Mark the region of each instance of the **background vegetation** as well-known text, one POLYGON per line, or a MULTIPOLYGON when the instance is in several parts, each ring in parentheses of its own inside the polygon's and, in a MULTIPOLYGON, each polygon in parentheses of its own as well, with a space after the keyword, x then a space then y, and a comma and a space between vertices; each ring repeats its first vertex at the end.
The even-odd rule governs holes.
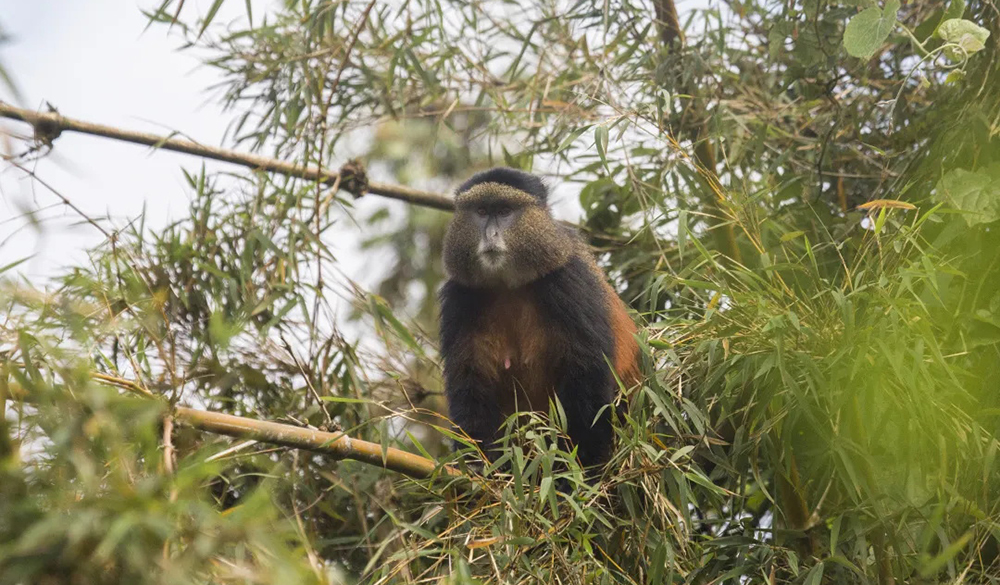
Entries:
MULTIPOLYGON (((225 180, 192 169, 190 216, 162 231, 97 224, 109 237, 91 259, 46 288, 8 279, 1 291, 0 390, 7 403, 0 433, 0 583, 806 583, 1000 583, 1000 269, 1000 68, 997 6, 991 1, 714 1, 679 15, 671 0, 543 3, 285 0, 277 14, 239 31, 211 21, 222 1, 148 5, 150 21, 183 36, 227 77, 219 95, 233 111, 233 147, 296 163, 337 170, 354 151, 371 177, 439 192, 487 165, 506 164, 547 175, 568 208, 578 194, 580 225, 640 323, 647 380, 626 393, 629 411, 616 425, 619 447, 600 484, 586 485, 571 454, 557 451, 560 416, 534 417, 508 436, 513 472, 469 481, 440 474, 416 480, 374 466, 261 442, 229 440, 172 421, 173 404, 336 431, 466 467, 447 448, 434 318, 446 211, 395 203, 362 215, 354 204, 363 187, 357 165, 336 184, 244 169, 225 180), (368 255, 392 259, 378 290, 363 290, 343 278, 328 244, 343 237, 363 237, 368 255), (352 299, 350 315, 332 310, 337 297, 352 299), (576 487, 570 494, 552 488, 560 478, 576 487)), ((7 160, 19 166, 48 153, 53 135, 40 133, 7 160)))

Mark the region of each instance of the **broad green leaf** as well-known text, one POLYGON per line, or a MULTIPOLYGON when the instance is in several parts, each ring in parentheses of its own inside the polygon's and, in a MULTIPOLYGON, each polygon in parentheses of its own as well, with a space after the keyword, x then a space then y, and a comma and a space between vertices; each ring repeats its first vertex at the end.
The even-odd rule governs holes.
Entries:
POLYGON ((966 0, 952 0, 949 4, 942 17, 941 21, 938 26, 938 30, 942 24, 952 19, 960 19, 964 13, 966 8, 966 0))
POLYGON ((887 217, 887 212, 885 207, 880 208, 878 215, 875 222, 874 230, 876 234, 881 234, 883 228, 887 217))
POLYGON ((848 54, 863 59, 868 59, 873 56, 886 40, 896 24, 896 16, 901 4, 898 0, 889 0, 886 4, 884 10, 877 7, 868 8, 859 13, 849 21, 844 32, 843 42, 848 54))
POLYGON ((667 545, 665 540, 661 540, 654 551, 649 563, 649 577, 646 583, 655 584, 664 583, 663 576, 667 558, 667 545))
POLYGON ((937 184, 934 194, 938 200, 948 203, 963 211, 967 212, 964 216, 969 226, 1000 220, 1000 163, 995 163, 977 171, 970 171, 963 169, 955 169, 944 174, 937 184))
POLYGON ((959 46, 946 49, 946 55, 954 61, 962 61, 969 55, 973 54, 983 49, 990 34, 988 30, 968 20, 953 18, 943 22, 937 30, 937 35, 947 43, 953 43, 959 46))
POLYGON ((213 312, 209 317, 208 330, 210 338, 215 345, 220 348, 226 348, 233 337, 242 331, 243 327, 241 323, 237 321, 228 321, 221 312, 213 312))

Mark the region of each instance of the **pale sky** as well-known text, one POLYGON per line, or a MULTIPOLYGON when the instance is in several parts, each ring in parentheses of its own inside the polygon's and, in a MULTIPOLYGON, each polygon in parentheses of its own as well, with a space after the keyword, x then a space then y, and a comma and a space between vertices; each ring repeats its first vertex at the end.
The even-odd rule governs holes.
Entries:
MULTIPOLYGON (((139 7, 150 9, 158 0, 0 0, 0 25, 13 41, 0 47, 0 60, 11 74, 23 96, 20 107, 45 110, 47 101, 67 117, 118 127, 167 134, 175 130, 205 144, 232 147, 224 141, 226 127, 236 114, 223 112, 217 96, 206 89, 222 81, 213 69, 201 65, 194 51, 179 51, 183 39, 160 24, 149 28, 139 7)), ((118 228, 146 211, 146 228, 155 229, 187 216, 189 192, 181 169, 198 172, 202 159, 102 138, 66 133, 56 139, 54 153, 34 164, 36 174, 91 217, 109 217, 118 228)), ((65 267, 87 263, 87 250, 105 239, 101 233, 59 202, 59 198, 18 170, 0 163, 0 268, 30 255, 30 260, 4 275, 22 274, 38 286, 65 267), (34 224, 24 215, 30 209, 42 220, 34 224)), ((327 243, 335 252, 340 270, 366 288, 375 285, 392 259, 390 251, 357 253, 358 237, 356 230, 337 230, 327 243)), ((212 27, 245 16, 244 0, 226 0, 212 27)), ((186 0, 184 15, 206 14, 211 0, 186 0)), ((359 219, 367 215, 364 210, 387 204, 384 198, 364 198, 357 203, 359 219)), ((0 132, 31 132, 26 124, 0 119, 0 132)), ((259 22, 274 0, 253 0, 255 23, 259 22)), ((205 160, 206 169, 245 172, 243 168, 205 160)), ((404 205, 388 203, 395 217, 404 205)), ((344 151, 337 159, 345 160, 356 153, 344 151)), ((0 90, 0 100, 11 101, 11 96, 0 90)))
MULTIPOLYGON (((201 65, 194 51, 178 51, 183 39, 160 24, 149 28, 140 8, 151 9, 159 0, 0 0, 0 26, 14 40, 0 47, 0 60, 15 80, 23 96, 21 107, 44 110, 47 102, 66 116, 117 127, 167 134, 175 130, 205 144, 231 147, 223 141, 227 124, 236 114, 222 112, 218 97, 207 90, 221 80, 214 70, 201 65)), ((181 170, 199 171, 202 159, 96 137, 65 133, 55 141, 55 152, 34 165, 36 174, 92 217, 110 217, 119 228, 146 209, 146 227, 154 229, 186 217, 189 191, 181 170)), ((66 267, 87 262, 86 250, 104 239, 102 234, 60 203, 57 197, 19 171, 0 163, 0 267, 30 255, 31 259, 15 270, 38 283, 66 267), (23 215, 31 209, 41 221, 33 224, 23 215)), ((375 283, 371 267, 384 264, 390 258, 361 258, 356 252, 357 234, 341 231, 337 242, 332 242, 343 271, 369 285, 375 283)), ((574 220, 579 213, 576 195, 579 186, 557 185, 552 199, 557 217, 574 220)), ((245 0, 227 0, 212 26, 244 17, 245 0)), ((213 0, 186 0, 184 15, 205 15, 213 0)), ((30 126, 0 118, 0 132, 29 133, 30 126)), ((252 0, 256 24, 275 0, 252 0)), ((207 170, 245 171, 240 167, 204 160, 207 170)), ((365 198, 358 203, 361 208, 384 204, 385 200, 365 198)), ((11 96, 0 87, 0 100, 11 101, 11 96)), ((344 153, 343 160, 356 153, 344 153)))
MULTIPOLYGON (((44 110, 46 100, 66 116, 109 125, 164 134, 176 130, 209 145, 220 145, 231 115, 224 114, 207 88, 220 80, 213 70, 201 66, 193 53, 177 51, 182 39, 159 25, 144 31, 147 21, 139 9, 155 5, 152 0, 0 0, 0 25, 14 40, 0 48, 0 60, 14 77, 23 96, 21 107, 44 110)), ((68 132, 55 141, 55 154, 36 163, 35 172, 90 216, 111 216, 119 227, 147 207, 147 226, 155 227, 186 216, 189 192, 180 169, 199 170, 201 159, 68 132)), ((0 267, 26 256, 34 256, 18 270, 31 278, 52 275, 59 267, 86 262, 85 249, 104 238, 92 225, 79 225, 78 216, 65 209, 47 209, 37 230, 18 217, 27 209, 37 210, 59 202, 55 196, 17 171, 0 163, 0 267)), ((228 1, 218 18, 228 21, 243 14, 244 1, 228 1)), ((3 119, 0 126, 5 132, 30 132, 29 126, 3 119)), ((205 14, 206 0, 188 0, 185 10, 205 14)), ((254 0, 256 22, 271 1, 254 0)), ((208 162, 207 169, 237 169, 229 165, 208 162)), ((9 93, 0 89, 0 100, 11 101, 9 93)))

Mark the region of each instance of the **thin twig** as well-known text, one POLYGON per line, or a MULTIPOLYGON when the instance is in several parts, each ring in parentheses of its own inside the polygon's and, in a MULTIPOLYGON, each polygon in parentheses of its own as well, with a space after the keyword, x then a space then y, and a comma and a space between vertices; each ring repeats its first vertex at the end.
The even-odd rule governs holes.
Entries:
POLYGON ((243 442, 239 443, 220 452, 206 458, 205 463, 215 461, 234 454, 258 443, 256 440, 248 440, 243 442))
POLYGON ((168 414, 163 418, 163 447, 164 451, 163 458, 165 472, 169 475, 173 475, 175 470, 175 452, 172 439, 173 433, 173 417, 168 414))
MULTIPOLYGON (((70 208, 82 218, 102 233, 106 238, 111 239, 113 235, 106 230, 63 195, 59 191, 42 179, 32 170, 13 160, 7 160, 8 163, 20 170, 47 189, 62 201, 64 205, 70 208)), ((2 102, 0 102, 0 107, 2 107, 2 102)))

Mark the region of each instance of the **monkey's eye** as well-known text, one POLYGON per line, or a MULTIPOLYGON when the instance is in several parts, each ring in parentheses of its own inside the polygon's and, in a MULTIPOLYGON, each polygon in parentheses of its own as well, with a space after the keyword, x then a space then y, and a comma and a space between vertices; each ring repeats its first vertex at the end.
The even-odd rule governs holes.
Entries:
POLYGON ((489 213, 485 207, 479 207, 477 210, 477 214, 481 216, 485 216, 489 213))
POLYGON ((497 210, 497 214, 502 217, 505 217, 509 215, 512 211, 512 209, 508 207, 504 207, 497 210))

